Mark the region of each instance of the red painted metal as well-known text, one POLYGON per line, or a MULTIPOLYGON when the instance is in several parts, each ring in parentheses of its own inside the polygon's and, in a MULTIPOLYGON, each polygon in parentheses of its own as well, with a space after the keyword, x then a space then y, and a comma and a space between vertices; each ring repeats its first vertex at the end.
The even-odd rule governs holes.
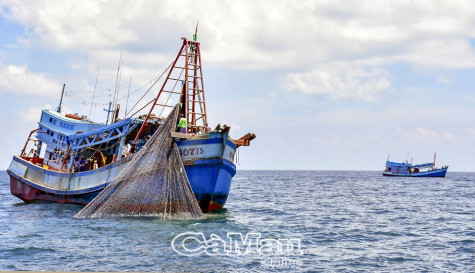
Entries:
MULTIPOLYGON (((62 195, 49 193, 37 188, 31 186, 11 176, 10 177, 10 190, 11 194, 17 197, 25 202, 29 203, 37 201, 43 201, 59 203, 66 204, 70 204, 87 205, 92 198, 83 198, 82 196, 78 196, 75 198, 71 196, 62 195)), ((99 191, 95 194, 97 195, 99 191)))
POLYGON ((29 141, 33 139, 31 139, 32 134, 39 130, 41 128, 37 128, 37 129, 32 130, 29 135, 25 144, 20 154, 20 156, 24 156, 25 155, 25 151, 29 141))
POLYGON ((183 98, 185 101, 185 115, 187 119, 187 123, 190 124, 190 122, 188 119, 189 108, 188 110, 189 105, 188 90, 188 76, 189 70, 188 59, 189 43, 190 42, 186 41, 185 64, 185 85, 184 92, 187 94, 183 94, 183 98))
POLYGON ((133 143, 136 144, 136 143, 140 136, 142 132, 145 127, 146 123, 150 117, 151 114, 167 82, 167 81, 171 74, 179 58, 184 46, 186 45, 186 39, 184 39, 184 42, 177 56, 174 61, 172 66, 167 76, 167 80, 163 83, 162 87, 159 92, 153 103, 151 108, 142 125, 133 143))
POLYGON ((160 96, 164 93, 177 93, 171 90, 165 90, 168 81, 184 81, 184 87, 181 93, 185 102, 185 108, 184 110, 188 125, 192 132, 193 133, 205 132, 208 126, 207 119, 204 89, 202 67, 201 60, 200 43, 195 41, 190 41, 184 38, 183 39, 183 44, 180 49, 157 96, 153 101, 152 105, 134 141, 135 144, 140 137, 160 96), (184 69, 185 75, 177 78, 171 78, 172 72, 176 69, 184 69), (181 58, 179 57, 184 57, 184 66, 181 67, 176 66, 181 58), (197 122, 201 118, 204 125, 198 126, 197 122), (190 83, 192 83, 192 88, 190 88, 190 83), (190 79, 192 76, 193 80, 190 79))
POLYGON ((202 93, 203 99, 202 97, 203 105, 203 123, 206 128, 208 127, 207 114, 206 108, 205 91, 204 93, 205 88, 204 87, 202 62, 201 61, 200 43, 196 42, 199 61, 199 65, 201 80, 201 85, 202 93))

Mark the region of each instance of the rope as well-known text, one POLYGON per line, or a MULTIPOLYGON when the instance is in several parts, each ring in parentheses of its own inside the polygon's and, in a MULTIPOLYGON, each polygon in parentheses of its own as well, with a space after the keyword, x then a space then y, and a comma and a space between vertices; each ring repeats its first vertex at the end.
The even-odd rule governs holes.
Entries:
MULTIPOLYGON (((168 70, 172 65, 171 63, 167 68, 156 80, 150 87, 146 92, 137 102, 129 111, 129 114, 138 104, 148 93, 163 76, 168 70)), ((127 115, 128 113, 126 113, 126 117, 127 115)))

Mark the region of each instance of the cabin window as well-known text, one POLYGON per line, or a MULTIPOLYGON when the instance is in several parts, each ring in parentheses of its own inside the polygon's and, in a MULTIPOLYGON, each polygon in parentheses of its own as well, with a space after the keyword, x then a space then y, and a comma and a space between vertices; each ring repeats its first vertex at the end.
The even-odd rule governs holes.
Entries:
POLYGON ((52 123, 53 122, 53 118, 50 117, 49 122, 52 123))
POLYGON ((47 132, 48 136, 50 134, 50 130, 47 130, 46 134, 47 132))
POLYGON ((56 119, 53 119, 53 124, 56 125, 56 119))
POLYGON ((53 138, 54 135, 53 130, 52 132, 51 130, 50 134, 53 138))

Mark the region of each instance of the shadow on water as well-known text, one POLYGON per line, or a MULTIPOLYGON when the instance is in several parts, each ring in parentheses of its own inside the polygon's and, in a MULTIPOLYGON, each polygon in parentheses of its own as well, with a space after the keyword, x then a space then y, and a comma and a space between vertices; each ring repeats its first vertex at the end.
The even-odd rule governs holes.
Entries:
POLYGON ((16 203, 12 204, 12 206, 27 206, 31 204, 32 203, 21 202, 16 203))
POLYGON ((77 220, 99 221, 102 219, 106 219, 109 221, 128 222, 132 224, 140 222, 150 223, 151 222, 167 222, 171 224, 176 224, 182 226, 186 226, 193 224, 216 222, 222 223, 227 221, 232 218, 231 212, 226 209, 221 209, 220 211, 211 213, 204 213, 204 219, 193 219, 180 216, 163 218, 160 216, 135 216, 113 217, 92 218, 86 219, 77 219, 73 217, 85 206, 73 204, 63 204, 41 201, 37 201, 29 203, 20 201, 15 203, 10 204, 11 208, 17 208, 12 211, 16 211, 19 213, 26 213, 30 212, 36 215, 42 214, 42 217, 49 215, 55 218, 69 218, 77 220))

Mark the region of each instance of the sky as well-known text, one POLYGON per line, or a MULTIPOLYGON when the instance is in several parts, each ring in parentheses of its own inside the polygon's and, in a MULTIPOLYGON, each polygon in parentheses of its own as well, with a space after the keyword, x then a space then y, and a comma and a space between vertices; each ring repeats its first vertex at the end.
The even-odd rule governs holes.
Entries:
MULTIPOLYGON (((42 108, 55 109, 59 103, 62 86, 67 84, 62 110, 86 115, 97 121, 105 122, 105 110, 112 97, 115 86, 119 59, 123 60, 121 65, 119 103, 130 108, 145 92, 153 79, 168 66, 181 46, 181 36, 191 39, 198 21, 198 38, 201 48, 208 117, 211 128, 218 123, 231 125, 231 136, 236 139, 249 132, 257 134, 250 147, 240 147, 238 169, 295 170, 383 170, 388 157, 394 161, 431 162, 437 151, 437 165, 450 165, 449 171, 475 171, 475 5, 469 1, 343 1, 339 0, 285 1, 266 0, 218 1, 165 0, 155 1, 96 0, 70 1, 40 0, 0 0, 0 120, 2 127, 0 169, 7 169, 13 155, 19 154, 31 130, 37 128, 42 108), (127 102, 127 91, 132 94, 127 102)), ((146 97, 155 96, 156 87, 146 97)))

